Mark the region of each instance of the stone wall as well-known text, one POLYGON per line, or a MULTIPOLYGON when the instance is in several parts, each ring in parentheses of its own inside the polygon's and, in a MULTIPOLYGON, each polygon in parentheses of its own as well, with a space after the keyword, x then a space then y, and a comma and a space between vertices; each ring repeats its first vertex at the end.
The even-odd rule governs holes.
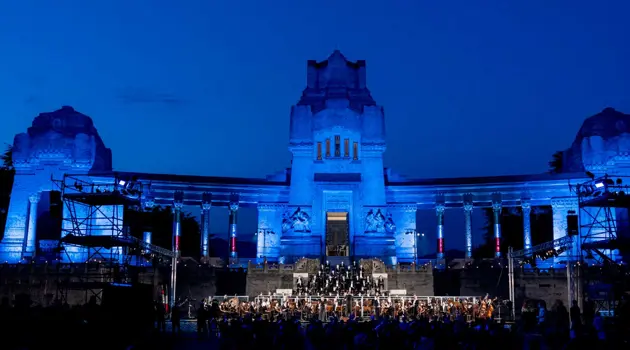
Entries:
POLYGON ((408 295, 427 296, 434 296, 434 280, 433 269, 430 265, 425 267, 421 266, 414 268, 405 266, 405 267, 398 265, 398 267, 393 269, 388 269, 388 289, 391 290, 393 289, 406 290, 408 295))
MULTIPOLYGON (((297 264, 272 264, 264 263, 260 265, 250 265, 247 272, 246 295, 253 296, 261 294, 266 294, 273 293, 278 289, 293 289, 293 273, 299 272, 296 268, 295 268, 297 264)), ((305 271, 299 271, 300 272, 307 272, 305 271)))
MULTIPOLYGON (((49 305, 56 299, 65 300, 71 305, 83 304, 93 295, 100 295, 101 288, 88 288, 80 286, 80 282, 93 282, 92 286, 96 286, 95 282, 108 283, 112 282, 113 273, 111 269, 94 264, 5 264, 0 266, 0 298, 7 297, 13 301, 18 294, 29 294, 34 304, 49 305)), ((182 298, 189 297, 198 301, 217 294, 217 270, 206 265, 188 264, 181 264, 178 271, 177 295, 182 298)), ((156 269, 149 267, 130 267, 127 282, 154 285, 154 299, 159 299, 163 288, 167 294, 170 277, 170 268, 165 266, 156 269)), ((244 290, 237 288, 226 282, 229 286, 220 292, 231 294, 242 294, 244 290)), ((221 276, 229 280, 230 276, 239 273, 228 273, 221 276)))
MULTIPOLYGON (((56 299, 64 301, 71 305, 85 304, 93 295, 100 297, 103 283, 110 283, 114 274, 112 270, 96 264, 5 264, 0 266, 0 298, 6 297, 10 300, 15 300, 15 296, 21 294, 29 295, 33 303, 46 306, 51 304, 56 299), (92 288, 86 288, 87 284, 92 288)), ((157 286, 163 284, 168 273, 150 268, 132 269, 127 275, 133 282, 151 285, 155 285, 155 296, 157 297, 158 290, 157 286)))
POLYGON ((530 270, 515 270, 515 304, 519 309, 525 299, 539 299, 545 301, 550 308, 558 299, 568 307, 568 300, 569 296, 566 269, 551 269, 537 272, 530 270))
MULTIPOLYGON (((295 264, 277 264, 265 263, 257 265, 248 265, 246 294, 251 296, 272 293, 279 289, 294 289, 294 274, 313 274, 317 272, 319 262, 314 259, 303 259, 295 264)), ((406 289, 408 294, 413 294, 426 296, 430 296, 434 295, 433 279, 433 269, 429 266, 424 267, 420 266, 414 269, 398 265, 395 267, 386 267, 380 260, 364 260, 359 263, 366 268, 366 273, 387 273, 387 280, 386 285, 389 290, 396 289, 406 289)))
MULTIPOLYGON (((514 279, 515 285, 515 304, 519 309, 525 299, 535 299, 545 301, 549 307, 559 300, 567 306, 568 300, 567 275, 565 269, 553 269, 536 271, 532 270, 515 269, 515 275, 514 279)), ((476 269, 460 269, 451 271, 454 274, 459 274, 461 283, 460 288, 460 295, 475 296, 482 296, 487 293, 492 297, 496 296, 507 299, 509 295, 509 278, 507 269, 494 268, 476 269)))

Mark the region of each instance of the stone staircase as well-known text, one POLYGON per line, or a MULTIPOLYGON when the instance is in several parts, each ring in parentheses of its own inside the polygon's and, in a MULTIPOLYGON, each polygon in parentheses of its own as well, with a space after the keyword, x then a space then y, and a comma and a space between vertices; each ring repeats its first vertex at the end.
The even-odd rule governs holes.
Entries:
POLYGON ((345 266, 349 266, 351 264, 351 260, 349 256, 330 256, 324 258, 324 264, 326 260, 327 261, 329 262, 331 266, 333 266, 342 265, 342 261, 345 266))

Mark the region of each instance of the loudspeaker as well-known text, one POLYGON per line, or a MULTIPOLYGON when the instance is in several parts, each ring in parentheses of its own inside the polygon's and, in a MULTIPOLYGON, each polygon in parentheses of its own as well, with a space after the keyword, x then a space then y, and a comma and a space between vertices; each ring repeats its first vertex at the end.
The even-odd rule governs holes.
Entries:
POLYGON ((50 191, 49 194, 49 209, 51 217, 60 220, 63 218, 63 202, 61 196, 61 192, 59 191, 50 191))
POLYGON ((578 215, 572 214, 568 215, 567 216, 567 234, 570 236, 574 236, 579 235, 579 222, 578 215))

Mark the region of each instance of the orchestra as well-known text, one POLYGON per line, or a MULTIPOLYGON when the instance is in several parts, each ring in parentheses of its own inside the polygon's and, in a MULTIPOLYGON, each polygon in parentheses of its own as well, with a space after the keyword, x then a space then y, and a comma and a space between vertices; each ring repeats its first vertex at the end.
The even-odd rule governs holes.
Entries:
MULTIPOLYGON (((435 321, 456 320, 460 319, 470 322, 481 319, 492 319, 496 317, 496 304, 497 298, 492 299, 487 295, 481 298, 473 297, 439 297, 393 296, 382 297, 372 296, 318 296, 260 295, 250 300, 241 300, 237 297, 223 297, 223 301, 214 300, 217 305, 221 318, 236 318, 248 315, 258 315, 262 318, 270 320, 291 319, 297 319, 305 321, 315 319, 325 322, 332 317, 337 319, 352 318, 361 319, 385 317, 400 319, 418 319, 423 318, 435 321)), ((204 307, 210 307, 209 303, 204 302, 204 307)))
POLYGON ((262 318, 270 320, 289 319, 297 319, 305 321, 315 319, 326 322, 332 317, 338 319, 351 317, 358 319, 377 318, 381 317, 413 319, 426 318, 437 321, 462 319, 470 322, 481 319, 495 319, 497 298, 492 299, 487 295, 483 297, 425 297, 389 295, 382 275, 374 275, 367 272, 364 266, 356 263, 346 266, 342 263, 333 267, 327 262, 319 266, 318 271, 309 275, 295 278, 293 290, 288 294, 261 294, 253 298, 237 297, 209 298, 201 304, 205 308, 212 308, 216 311, 214 316, 228 319, 251 315, 258 315, 262 318))

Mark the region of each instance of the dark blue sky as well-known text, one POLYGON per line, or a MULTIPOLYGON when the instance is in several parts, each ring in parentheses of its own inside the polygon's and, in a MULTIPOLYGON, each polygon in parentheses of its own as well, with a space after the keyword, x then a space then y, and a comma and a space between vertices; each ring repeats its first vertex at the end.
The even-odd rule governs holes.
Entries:
POLYGON ((99 1, 22 1, 0 4, 0 100, 3 112, 0 141, 11 143, 14 134, 25 130, 37 113, 69 105, 92 117, 106 144, 113 149, 115 169, 153 172, 260 177, 289 166, 287 142, 290 106, 297 101, 305 84, 306 59, 323 60, 337 47, 349 58, 368 60, 368 84, 377 102, 385 107, 389 141, 386 165, 412 177, 449 177, 543 172, 552 153, 569 145, 584 118, 610 106, 630 113, 630 32, 626 22, 630 7, 627 1, 571 1, 340 1, 336 0, 206 1, 127 0, 99 1))
POLYGON ((290 106, 297 101, 305 84, 306 59, 324 60, 337 47, 350 59, 367 59, 368 84, 377 102, 385 108, 388 134, 387 166, 412 177, 451 177, 545 172, 552 153, 569 146, 584 119, 608 106, 630 113, 630 41, 627 20, 629 1, 543 0, 515 1, 410 1, 271 0, 229 1, 188 0, 32 1, 5 1, 0 4, 0 104, 2 108, 0 142, 12 143, 13 135, 25 131, 37 113, 69 105, 92 117, 106 145, 113 149, 116 170, 227 176, 261 177, 289 166, 287 146, 290 106))

